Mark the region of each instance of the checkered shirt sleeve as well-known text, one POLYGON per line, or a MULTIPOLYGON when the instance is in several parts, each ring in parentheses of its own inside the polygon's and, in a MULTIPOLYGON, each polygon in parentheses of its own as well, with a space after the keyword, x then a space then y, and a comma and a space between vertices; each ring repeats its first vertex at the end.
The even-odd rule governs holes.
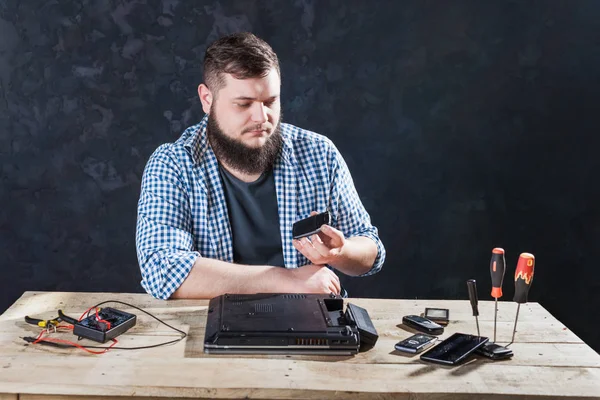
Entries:
POLYGON ((359 197, 349 170, 342 156, 333 143, 330 142, 331 149, 330 153, 330 165, 332 165, 333 175, 330 202, 330 208, 334 214, 334 219, 337 229, 344 233, 345 238, 351 237, 362 236, 367 237, 373 240, 377 247, 377 255, 374 263, 371 269, 361 276, 367 276, 377 273, 382 268, 386 256, 386 252, 382 242, 379 237, 377 228, 372 225, 370 217, 363 205, 359 197))
POLYGON ((161 145, 150 158, 144 172, 139 202, 136 234, 137 254, 142 273, 142 285, 147 292, 156 298, 168 299, 187 277, 195 261, 201 255, 195 249, 194 239, 191 234, 192 218, 187 191, 176 161, 170 155, 168 149, 169 145, 161 145))

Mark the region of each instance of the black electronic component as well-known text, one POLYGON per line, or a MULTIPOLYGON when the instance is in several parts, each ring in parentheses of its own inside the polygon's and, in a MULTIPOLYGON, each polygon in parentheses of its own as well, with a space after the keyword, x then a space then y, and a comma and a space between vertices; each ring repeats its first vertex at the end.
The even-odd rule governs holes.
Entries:
POLYGON ((430 350, 420 356, 421 360, 448 365, 455 365, 460 363, 466 359, 473 352, 488 342, 489 338, 460 333, 455 333, 430 350))
POLYGON ((511 358, 513 354, 512 350, 506 347, 497 344, 492 342, 487 342, 486 344, 478 348, 475 353, 494 360, 501 360, 511 358))
POLYGON ((443 326, 440 325, 426 318, 415 315, 409 315, 403 317, 402 321, 405 325, 415 329, 422 332, 427 333, 434 335, 442 334, 444 330, 443 326))
POLYGON ((356 326, 359 332, 360 344, 360 351, 365 350, 374 346, 378 339, 378 334, 374 326, 366 309, 360 307, 350 303, 348 303, 346 310, 345 317, 349 323, 356 326))
POLYGON ((260 293, 258 294, 224 294, 210 300, 204 338, 204 352, 215 354, 289 354, 352 355, 372 347, 378 339, 378 334, 366 310, 353 304, 345 304, 344 299, 336 295, 292 293, 260 293))
POLYGON ((432 321, 441 325, 447 325, 449 322, 449 310, 440 308, 426 308, 425 310, 424 317, 432 321))
POLYGON ((60 317, 65 321, 73 324, 73 334, 79 337, 92 340, 100 343, 104 343, 120 335, 128 330, 136 324, 136 315, 127 313, 110 307, 107 307, 100 310, 97 315, 93 314, 79 321, 76 320, 63 314, 62 310, 58 311, 60 317))
POLYGON ((294 239, 299 239, 305 237, 310 236, 321 231, 321 226, 326 224, 330 224, 331 221, 331 217, 328 211, 319 214, 313 215, 304 219, 298 221, 293 224, 292 229, 292 235, 294 239))
POLYGON ((420 352, 428 348, 436 342, 437 338, 433 336, 422 334, 416 334, 412 336, 399 342, 394 346, 396 350, 409 353, 415 354, 420 352))

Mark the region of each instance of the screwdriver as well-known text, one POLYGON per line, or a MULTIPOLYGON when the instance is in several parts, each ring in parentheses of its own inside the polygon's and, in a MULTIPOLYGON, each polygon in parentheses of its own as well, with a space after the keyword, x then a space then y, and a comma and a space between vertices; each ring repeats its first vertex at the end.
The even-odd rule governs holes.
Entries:
POLYGON ((467 281, 467 282, 469 297, 473 312, 474 317, 475 316, 476 320, 478 336, 480 336, 480 332, 478 320, 479 311, 478 310, 478 299, 476 285, 476 280, 472 279, 471 279, 467 281))
POLYGON ((502 297, 502 285, 505 272, 505 253, 503 248, 493 248, 492 255, 490 263, 490 270, 492 282, 492 287, 491 296, 495 298, 494 332, 493 338, 493 342, 496 343, 496 327, 498 307, 498 298, 502 297))
POLYGON ((516 318, 511 342, 508 344, 512 344, 514 341, 516 330, 520 307, 521 304, 527 302, 528 293, 532 283, 534 272, 535 257, 529 253, 521 253, 518 260, 517 267, 515 271, 515 294, 513 300, 518 303, 516 318))

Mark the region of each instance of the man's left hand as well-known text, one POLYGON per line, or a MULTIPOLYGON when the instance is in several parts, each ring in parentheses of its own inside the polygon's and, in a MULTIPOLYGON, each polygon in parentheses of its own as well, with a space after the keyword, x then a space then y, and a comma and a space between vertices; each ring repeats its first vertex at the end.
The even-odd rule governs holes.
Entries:
MULTIPOLYGON (((308 237, 294 240, 293 244, 296 249, 314 264, 319 265, 327 264, 334 265, 341 255, 346 242, 344 235, 342 232, 328 225, 323 225, 319 233, 310 236, 310 241, 308 237)), ((311 215, 317 214, 314 211, 311 215)))

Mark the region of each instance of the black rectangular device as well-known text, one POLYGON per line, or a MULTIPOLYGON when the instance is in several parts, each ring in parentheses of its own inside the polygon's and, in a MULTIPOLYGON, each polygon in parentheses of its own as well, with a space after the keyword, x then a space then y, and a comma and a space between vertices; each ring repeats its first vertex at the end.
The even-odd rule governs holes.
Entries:
POLYGON ((104 343, 120 335, 132 327, 136 325, 136 315, 109 307, 101 309, 98 313, 97 317, 95 313, 73 325, 73 334, 82 338, 86 338, 97 342, 104 343))
POLYGON ((499 345, 495 343, 487 341, 488 342, 476 350, 475 353, 482 356, 489 358, 493 360, 501 360, 511 358, 513 354, 512 350, 504 346, 499 345))
POLYGON ((347 303, 345 318, 351 325, 356 325, 358 330, 361 344, 361 350, 372 347, 374 346, 378 338, 378 334, 374 326, 366 309, 363 308, 350 303, 347 303))
POLYGON ((225 294, 211 299, 209 303, 204 343, 204 352, 215 354, 308 354, 331 355, 351 355, 371 346, 377 339, 377 333, 366 310, 349 304, 344 312, 344 299, 335 295, 270 293, 241 295, 235 294, 225 294))
POLYGON ((325 224, 330 224, 331 220, 330 212, 326 211, 325 212, 308 217, 304 219, 298 221, 294 223, 292 229, 292 233, 293 239, 297 239, 313 235, 321 230, 321 226, 325 224))
POLYGON ((421 360, 446 365, 455 365, 460 363, 466 359, 471 354, 486 343, 488 342, 489 338, 461 333, 455 333, 425 353, 420 356, 421 360))
POLYGON ((442 308, 426 308, 425 310, 424 317, 432 321, 441 325, 447 325, 449 322, 449 310, 442 308))
POLYGON ((426 318, 415 315, 409 315, 403 317, 402 321, 405 325, 415 329, 422 332, 434 335, 438 335, 443 333, 444 329, 442 326, 426 318))
POLYGON ((416 334, 395 344, 395 349, 403 352, 415 354, 420 352, 428 348, 434 344, 437 339, 436 337, 424 334, 416 334))

